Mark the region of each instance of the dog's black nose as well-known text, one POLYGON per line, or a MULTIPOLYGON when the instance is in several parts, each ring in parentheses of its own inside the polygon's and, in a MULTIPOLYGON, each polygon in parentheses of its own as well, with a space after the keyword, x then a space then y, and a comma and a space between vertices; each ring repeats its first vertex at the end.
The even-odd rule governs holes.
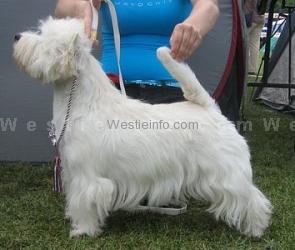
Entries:
POLYGON ((14 41, 16 42, 20 40, 21 36, 21 34, 16 34, 14 37, 14 41))

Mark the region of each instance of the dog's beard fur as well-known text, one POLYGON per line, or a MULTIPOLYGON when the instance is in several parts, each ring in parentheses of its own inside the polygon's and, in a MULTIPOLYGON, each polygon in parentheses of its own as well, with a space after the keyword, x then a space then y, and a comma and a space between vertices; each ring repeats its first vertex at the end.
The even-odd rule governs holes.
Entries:
POLYGON ((187 197, 206 200, 212 204, 208 210, 218 219, 222 219, 230 226, 249 236, 261 236, 269 223, 271 212, 271 204, 253 184, 249 150, 244 138, 238 134, 233 124, 226 119, 220 112, 214 101, 202 87, 189 67, 172 59, 168 48, 159 48, 158 53, 159 59, 180 84, 187 102, 169 104, 151 105, 125 97, 113 86, 95 58, 90 55, 90 43, 83 31, 83 24, 76 19, 58 20, 50 19, 41 25, 41 34, 22 33, 22 38, 15 45, 14 55, 17 62, 32 76, 47 82, 53 81, 54 89, 53 121, 57 128, 57 135, 59 135, 64 121, 69 91, 73 77, 78 76, 79 85, 75 91, 70 118, 70 123, 61 142, 60 147, 63 169, 63 178, 67 204, 66 213, 72 220, 71 236, 84 234, 93 235, 100 233, 105 220, 109 213, 118 209, 134 210, 143 199, 147 199, 148 205, 159 206, 166 205, 173 201, 185 201, 187 197), (112 121, 137 121, 145 122, 156 121, 174 122, 193 121, 198 123, 198 129, 111 129, 108 124, 112 121), (57 60, 56 56, 60 53, 64 55, 57 60))
POLYGON ((79 55, 79 53, 86 54, 90 52, 90 48, 91 43, 83 32, 83 24, 77 20, 73 19, 67 19, 68 25, 61 25, 61 23, 50 17, 45 22, 41 22, 39 29, 36 31, 30 31, 21 33, 21 39, 14 44, 14 53, 13 55, 18 66, 32 77, 40 80, 44 83, 51 83, 57 81, 65 80, 70 77, 78 74, 78 66, 83 64, 83 56, 79 55))

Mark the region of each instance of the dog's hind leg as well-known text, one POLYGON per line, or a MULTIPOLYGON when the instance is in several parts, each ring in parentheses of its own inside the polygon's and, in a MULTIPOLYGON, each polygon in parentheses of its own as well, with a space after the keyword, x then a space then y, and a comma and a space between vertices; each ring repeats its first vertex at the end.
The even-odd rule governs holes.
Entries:
POLYGON ((228 183, 224 183, 215 190, 215 192, 219 192, 219 197, 222 199, 215 201, 213 201, 211 207, 207 210, 215 215, 216 219, 220 218, 226 222, 229 226, 234 227, 242 233, 248 236, 257 237, 261 237, 268 226, 269 225, 272 208, 271 204, 268 200, 252 183, 245 181, 240 180, 234 187, 228 180, 228 183))
POLYGON ((67 216, 70 217, 72 225, 72 229, 70 233, 71 237, 85 234, 91 236, 93 236, 102 232, 102 226, 104 225, 104 221, 108 214, 111 209, 112 199, 113 194, 114 190, 114 185, 109 179, 101 178, 82 177, 78 177, 73 179, 69 185, 68 193, 66 192, 67 205, 66 212, 67 216))
POLYGON ((220 164, 215 161, 215 165, 211 164, 207 162, 200 168, 198 182, 195 188, 196 193, 212 204, 208 210, 208 211, 214 214, 216 219, 223 219, 230 227, 234 227, 242 233, 249 236, 260 237, 269 224, 272 207, 267 198, 256 188, 252 182, 251 172, 247 171, 250 167, 250 163, 245 163, 249 166, 239 166, 240 162, 236 161, 232 163, 226 160, 220 164), (228 164, 226 168, 222 164, 228 164))
POLYGON ((157 55, 159 59, 172 76, 179 82, 185 97, 187 100, 200 105, 204 107, 215 105, 215 101, 202 86, 198 80, 193 72, 187 64, 179 62, 173 59, 170 54, 170 50, 166 47, 160 47, 157 51, 157 55))

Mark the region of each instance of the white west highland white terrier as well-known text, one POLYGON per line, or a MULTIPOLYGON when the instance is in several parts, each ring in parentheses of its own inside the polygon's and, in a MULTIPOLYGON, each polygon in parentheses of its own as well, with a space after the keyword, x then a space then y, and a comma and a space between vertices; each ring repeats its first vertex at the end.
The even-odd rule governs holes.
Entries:
POLYGON ((120 209, 132 211, 145 199, 150 206, 162 206, 177 202, 183 202, 189 197, 208 201, 211 205, 207 210, 217 218, 224 220, 230 227, 234 227, 245 235, 260 237, 269 224, 272 207, 268 200, 253 183, 249 149, 245 140, 237 131, 234 125, 223 116, 214 101, 201 85, 187 64, 176 62, 170 55, 170 49, 163 47, 158 49, 157 54, 159 59, 175 79, 178 80, 187 101, 170 104, 152 105, 123 96, 113 85, 102 69, 98 61, 91 54, 91 42, 84 33, 83 23, 76 19, 66 19, 58 20, 50 18, 41 24, 38 32, 25 32, 15 36, 14 57, 18 65, 32 77, 40 79, 44 83, 50 83, 54 86, 53 122, 56 126, 57 136, 61 133, 66 114, 70 91, 74 77, 78 79, 78 84, 73 97, 69 123, 59 147, 63 169, 63 183, 66 196, 66 214, 71 220, 72 225, 71 236, 86 235, 95 235, 101 232, 105 221, 110 212, 120 209), (122 122, 153 121, 170 123, 196 121, 199 128, 176 129, 171 127, 164 129, 110 128, 111 121, 122 122))

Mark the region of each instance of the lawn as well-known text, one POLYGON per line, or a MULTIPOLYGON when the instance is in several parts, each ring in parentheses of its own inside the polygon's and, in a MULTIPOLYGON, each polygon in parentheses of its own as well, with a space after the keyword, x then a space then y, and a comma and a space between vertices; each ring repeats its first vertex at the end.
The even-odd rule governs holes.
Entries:
POLYGON ((205 212, 208 204, 201 202, 190 202, 188 213, 174 217, 147 213, 143 214, 133 214, 125 212, 116 212, 108 220, 103 235, 94 238, 84 237, 77 239, 68 239, 70 224, 63 216, 64 200, 62 195, 54 194, 51 190, 51 179, 52 171, 51 166, 46 164, 34 166, 25 163, 9 164, 0 164, 0 249, 201 249, 283 249, 290 250, 295 249, 295 156, 293 149, 294 132, 289 127, 294 117, 273 112, 261 105, 247 104, 245 112, 247 119, 252 122, 252 131, 248 129, 245 133, 250 145, 253 159, 254 180, 272 202, 274 206, 274 212, 272 224, 261 239, 247 238, 230 229, 223 222, 215 222, 211 215, 205 212), (277 132, 272 129, 265 131, 263 123, 271 118, 280 120, 280 126, 277 132))

